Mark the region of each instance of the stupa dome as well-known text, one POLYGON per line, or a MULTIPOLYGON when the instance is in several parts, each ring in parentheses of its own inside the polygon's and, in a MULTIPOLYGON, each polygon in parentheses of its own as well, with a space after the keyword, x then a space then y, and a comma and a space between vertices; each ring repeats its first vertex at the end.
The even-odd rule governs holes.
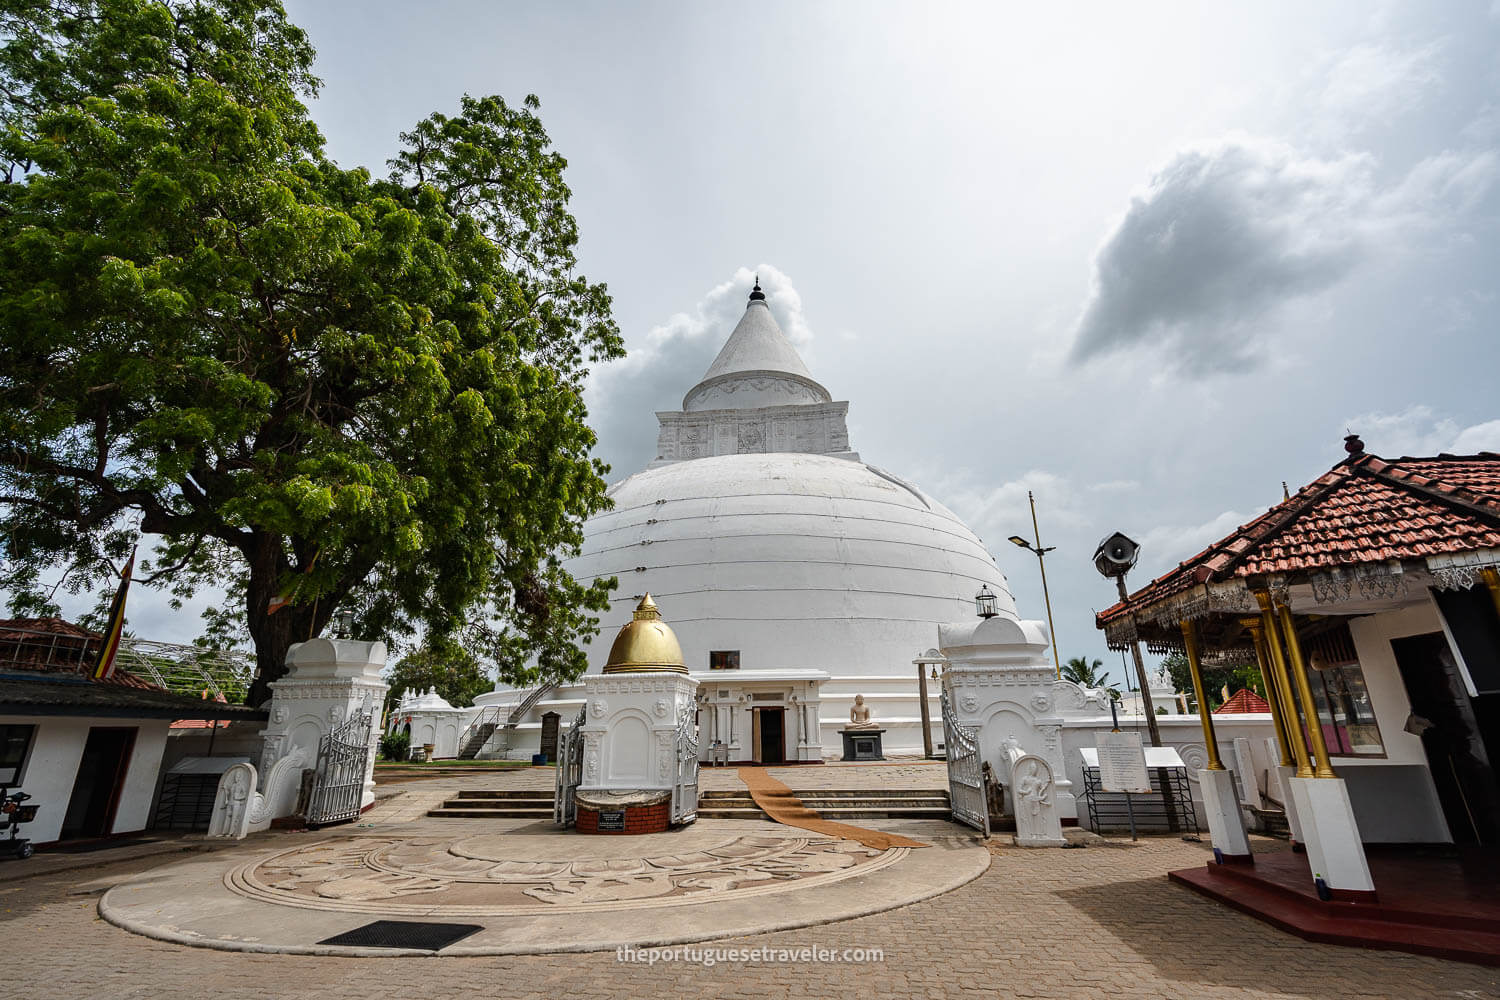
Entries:
MULTIPOLYGON (((690 670, 706 670, 714 652, 732 652, 743 669, 819 669, 832 675, 910 674, 912 657, 934 645, 937 624, 974 616, 973 596, 984 585, 996 594, 998 615, 1017 619, 1009 587, 983 543, 957 516, 909 481, 864 462, 848 446, 845 402, 837 402, 811 375, 773 317, 757 282, 742 318, 679 412, 662 412, 658 458, 651 466, 610 488, 614 508, 587 521, 583 549, 566 567, 580 582, 613 575, 620 581, 612 609, 600 620, 604 635, 626 621, 635 602, 648 591, 672 605, 672 622, 690 670)), ((601 642, 592 647, 591 670, 603 667, 601 642)))

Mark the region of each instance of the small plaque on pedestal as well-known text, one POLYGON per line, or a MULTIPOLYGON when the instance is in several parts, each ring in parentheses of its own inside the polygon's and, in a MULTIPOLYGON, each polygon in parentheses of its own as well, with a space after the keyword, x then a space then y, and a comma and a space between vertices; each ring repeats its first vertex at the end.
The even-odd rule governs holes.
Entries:
POLYGON ((866 728, 862 729, 840 729, 843 745, 843 761, 883 760, 883 737, 884 729, 866 728))

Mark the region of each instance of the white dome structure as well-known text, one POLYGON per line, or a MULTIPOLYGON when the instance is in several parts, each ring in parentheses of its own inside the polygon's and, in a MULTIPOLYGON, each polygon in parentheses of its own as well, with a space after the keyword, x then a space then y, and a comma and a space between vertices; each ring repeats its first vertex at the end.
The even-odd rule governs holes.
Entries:
MULTIPOLYGON (((868 674, 912 678, 911 659, 936 643, 936 625, 974 615, 974 594, 985 584, 996 594, 999 615, 1017 617, 1006 582, 980 540, 952 513, 906 481, 856 460, 813 454, 767 453, 717 456, 669 464, 633 475, 610 490, 615 509, 589 520, 583 552, 566 566, 580 580, 614 576, 620 581, 610 615, 601 622, 606 637, 626 621, 641 595, 649 591, 665 611, 692 670, 708 670, 712 650, 737 650, 740 670, 807 668, 827 671, 833 679, 868 674)), ((601 667, 606 644, 594 643, 590 669, 601 667)))
MULTIPOLYGON (((837 753, 855 694, 863 694, 885 736, 886 753, 920 753, 923 746, 914 660, 937 646, 937 625, 974 616, 974 596, 984 586, 995 595, 997 615, 1018 619, 1008 584, 979 538, 954 514, 907 480, 862 462, 848 444, 845 402, 837 402, 812 376, 773 318, 757 282, 744 315, 701 381, 685 395, 682 411, 661 412, 657 460, 608 490, 615 507, 588 520, 582 550, 566 567, 580 582, 614 576, 619 584, 590 652, 589 673, 602 670, 612 638, 644 595, 651 594, 680 641, 686 665, 700 683, 700 744, 724 746, 731 759, 769 761, 782 738, 788 760, 813 760, 837 753)), ((581 684, 533 695, 502 689, 479 700, 512 716, 512 756, 528 755, 537 744, 526 736, 549 705, 569 720, 583 702, 581 684)), ((935 742, 942 740, 936 685, 925 681, 935 742)))

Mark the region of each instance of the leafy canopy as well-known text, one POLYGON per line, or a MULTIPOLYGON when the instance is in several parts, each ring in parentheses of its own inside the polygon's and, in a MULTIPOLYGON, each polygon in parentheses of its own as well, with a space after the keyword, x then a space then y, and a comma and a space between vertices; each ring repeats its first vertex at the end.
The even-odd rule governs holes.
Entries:
POLYGON ((576 675, 613 580, 579 584, 558 563, 580 545, 582 519, 608 505, 580 390, 589 365, 623 353, 605 287, 578 276, 563 158, 551 148, 533 96, 516 108, 498 97, 464 97, 456 115, 434 114, 406 133, 385 177, 333 163, 303 101, 316 92, 312 46, 277 3, 238 0, 11 0, 0 13, 0 524, 5 549, 0 581, 14 614, 56 613, 42 578, 62 566, 69 590, 107 593, 138 531, 153 536, 137 579, 182 598, 210 582, 228 588, 233 605, 211 615, 217 641, 248 631, 260 670, 252 704, 282 671, 288 645, 320 633, 337 607, 354 608, 360 636, 451 635, 464 630, 514 684, 576 675), (267 604, 281 594, 292 604, 270 617, 267 604))
POLYGON ((454 707, 467 707, 472 705, 475 697, 492 690, 494 682, 474 656, 462 648, 449 643, 423 645, 404 656, 385 671, 385 679, 389 686, 385 702, 388 711, 394 708, 404 691, 411 690, 421 693, 433 688, 454 707))
POLYGON ((1101 672, 1102 660, 1095 659, 1091 662, 1085 657, 1076 657, 1068 660, 1062 667, 1061 678, 1091 689, 1102 688, 1106 690, 1111 698, 1117 701, 1122 697, 1117 685, 1109 684, 1109 671, 1101 672))

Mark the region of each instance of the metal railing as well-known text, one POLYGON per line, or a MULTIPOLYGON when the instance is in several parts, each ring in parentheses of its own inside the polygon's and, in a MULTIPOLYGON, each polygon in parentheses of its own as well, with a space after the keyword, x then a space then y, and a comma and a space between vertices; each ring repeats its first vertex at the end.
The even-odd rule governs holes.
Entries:
MULTIPOLYGON (((253 655, 237 651, 212 650, 190 645, 168 643, 124 637, 116 654, 116 666, 174 693, 193 696, 202 695, 238 702, 256 674, 253 655)), ((10 627, 0 629, 0 670, 85 673, 95 662, 103 638, 95 634, 82 635, 75 633, 10 627)))

